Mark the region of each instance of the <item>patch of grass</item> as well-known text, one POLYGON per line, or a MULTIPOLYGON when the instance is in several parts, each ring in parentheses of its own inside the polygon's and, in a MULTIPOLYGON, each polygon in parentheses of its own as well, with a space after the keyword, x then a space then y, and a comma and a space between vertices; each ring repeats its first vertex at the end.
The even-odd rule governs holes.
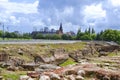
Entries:
POLYGON ((19 75, 17 74, 4 74, 3 76, 5 80, 10 79, 15 80, 19 80, 19 75))
POLYGON ((113 52, 111 53, 109 53, 108 56, 111 57, 116 56, 120 56, 120 52, 117 53, 117 54, 113 52))
POLYGON ((85 77, 85 80, 94 80, 94 77, 85 77))
MULTIPOLYGON (((30 40, 32 39, 28 39, 20 38, 4 38, 4 41, 15 40, 30 40)), ((3 41, 3 38, 0 37, 0 40, 3 41)))
POLYGON ((65 63, 60 64, 60 66, 66 66, 74 64, 77 64, 77 62, 76 62, 71 58, 69 58, 69 59, 64 62, 65 63))
POLYGON ((108 56, 111 57, 117 55, 114 53, 109 53, 108 56))
POLYGON ((7 71, 7 70, 2 68, 1 75, 1 77, 2 75, 5 80, 11 79, 9 80, 19 80, 20 75, 26 75, 27 72, 25 71, 14 71, 16 72, 11 71, 7 71))
POLYGON ((71 51, 83 49, 85 47, 86 43, 84 42, 75 42, 77 43, 73 43, 69 44, 71 43, 67 44, 50 44, 51 46, 51 48, 55 49, 58 48, 56 49, 60 48, 63 48, 67 51, 71 51))
POLYGON ((99 60, 92 60, 91 63, 97 63, 102 64, 105 63, 99 60))

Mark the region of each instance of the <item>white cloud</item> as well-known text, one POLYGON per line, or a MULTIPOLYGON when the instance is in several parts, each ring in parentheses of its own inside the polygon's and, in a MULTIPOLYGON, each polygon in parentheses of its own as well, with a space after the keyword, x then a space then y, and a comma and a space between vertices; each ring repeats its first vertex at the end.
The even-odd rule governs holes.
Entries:
POLYGON ((37 20, 33 22, 32 21, 32 25, 35 27, 40 27, 38 26, 45 27, 45 23, 40 20, 37 20))
POLYGON ((47 19, 48 23, 51 23, 52 19, 51 21, 51 18, 49 18, 47 19))
POLYGON ((66 22, 63 24, 63 28, 65 32, 73 31, 77 32, 78 28, 80 28, 80 26, 79 25, 75 25, 71 23, 73 22, 66 22))
POLYGON ((30 27, 28 30, 28 25, 29 27, 33 26, 32 21, 34 20, 32 19, 35 14, 38 14, 38 7, 37 9, 39 2, 40 1, 36 0, 35 1, 30 3, 22 2, 12 2, 9 0, 0 0, 0 22, 4 23, 4 24, 9 26, 10 28, 10 30, 14 31, 16 29, 20 30, 21 29, 26 30, 24 31, 29 31, 30 27), (26 26, 27 30, 23 29, 24 28, 25 28, 26 26), (19 27, 20 29, 17 28, 19 27))
POLYGON ((13 16, 10 16, 10 22, 14 25, 16 25, 20 23, 20 21, 15 18, 17 17, 13 16))
POLYGON ((8 2, 8 0, 0 0, 0 2, 8 2))
POLYGON ((63 15, 67 15, 68 16, 73 15, 74 9, 73 7, 65 7, 63 13, 63 15))
POLYGON ((6 23, 12 24, 15 28, 12 29, 16 29, 16 25, 17 26, 21 27, 17 30, 22 29, 24 31, 28 30, 28 31, 34 27, 35 26, 40 29, 41 27, 45 27, 46 26, 50 28, 53 28, 58 29, 59 27, 59 23, 62 22, 65 31, 73 30, 76 31, 79 27, 80 26, 84 29, 88 27, 88 25, 94 26, 96 30, 108 28, 111 27, 109 28, 119 27, 120 25, 119 20, 120 22, 120 0, 0 0, 0 21, 2 21, 6 23), (26 29, 23 29, 24 27, 26 29))
POLYGON ((117 7, 120 6, 120 0, 109 0, 113 6, 117 7))
POLYGON ((58 30, 59 28, 60 27, 55 25, 51 25, 50 24, 49 29, 53 29, 58 30))
POLYGON ((8 13, 21 13, 26 14, 33 13, 37 13, 37 11, 38 13, 37 8, 39 1, 35 1, 34 3, 22 3, 10 2, 7 0, 2 0, 0 3, 0 8, 4 8, 4 10, 8 13))
POLYGON ((94 5, 86 6, 83 12, 83 14, 84 14, 86 18, 91 18, 95 19, 103 17, 106 17, 106 11, 102 9, 102 8, 101 4, 97 4, 99 5, 94 5))
POLYGON ((106 17, 106 11, 102 9, 102 4, 93 4, 89 6, 85 6, 85 8, 83 12, 84 18, 84 24, 89 25, 95 26, 96 22, 97 24, 99 20, 100 23, 100 21, 104 21, 104 20, 106 17))
MULTIPOLYGON (((51 9, 51 11, 54 11, 50 13, 47 13, 47 16, 52 18, 56 19, 56 21, 63 21, 69 17, 70 19, 74 13, 74 8, 71 6, 65 6, 65 7, 61 9, 55 8, 51 9), (48 16, 50 14, 52 14, 52 16, 48 16)), ((47 10, 49 11, 50 9, 47 10)), ((46 16, 46 15, 45 14, 45 16, 46 16)))

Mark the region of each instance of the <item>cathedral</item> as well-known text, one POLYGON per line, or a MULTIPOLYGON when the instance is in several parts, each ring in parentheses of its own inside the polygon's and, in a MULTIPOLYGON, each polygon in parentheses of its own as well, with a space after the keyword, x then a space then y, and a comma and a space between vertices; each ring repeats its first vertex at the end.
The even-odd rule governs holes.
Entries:
POLYGON ((63 33, 62 23, 60 23, 59 31, 58 29, 56 32, 57 34, 62 35, 63 33))
MULTIPOLYGON (((39 31, 34 31, 30 34, 32 35, 35 35, 41 33, 39 34, 45 35, 50 34, 51 35, 55 34, 62 35, 63 34, 63 30, 62 23, 60 23, 59 30, 55 30, 53 29, 49 30, 47 26, 47 29, 46 29, 39 31)), ((45 26, 45 28, 46 28, 46 27, 45 26)))

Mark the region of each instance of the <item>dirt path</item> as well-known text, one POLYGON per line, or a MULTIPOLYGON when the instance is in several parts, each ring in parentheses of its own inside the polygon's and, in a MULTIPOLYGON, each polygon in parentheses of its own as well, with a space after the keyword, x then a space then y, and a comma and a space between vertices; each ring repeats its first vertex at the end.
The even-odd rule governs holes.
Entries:
POLYGON ((73 40, 75 41, 71 40, 73 41, 69 40, 6 40, 4 41, 0 41, 0 44, 36 44, 40 43, 49 44, 53 44, 66 43, 71 43, 80 42, 82 41, 77 41, 73 40))

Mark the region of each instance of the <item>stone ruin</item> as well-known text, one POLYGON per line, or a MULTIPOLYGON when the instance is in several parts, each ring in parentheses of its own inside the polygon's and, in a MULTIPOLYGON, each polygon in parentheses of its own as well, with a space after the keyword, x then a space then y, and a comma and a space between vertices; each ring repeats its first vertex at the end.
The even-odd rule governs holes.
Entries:
POLYGON ((68 59, 69 57, 65 50, 63 49, 53 49, 49 51, 47 55, 46 54, 44 55, 45 54, 36 56, 34 58, 35 63, 47 63, 58 64, 62 63, 68 59))
POLYGON ((98 56, 98 57, 103 56, 107 56, 109 53, 114 52, 117 56, 118 51, 120 51, 120 46, 117 44, 113 44, 109 42, 105 42, 107 43, 94 43, 96 51, 99 53, 98 56))
POLYGON ((0 62, 5 62, 9 60, 9 55, 5 53, 0 53, 0 62))

